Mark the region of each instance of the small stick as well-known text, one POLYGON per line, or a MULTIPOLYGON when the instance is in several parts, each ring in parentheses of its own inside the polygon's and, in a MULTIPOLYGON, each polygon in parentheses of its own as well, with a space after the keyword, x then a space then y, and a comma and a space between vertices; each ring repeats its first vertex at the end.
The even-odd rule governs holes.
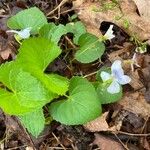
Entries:
POLYGON ((93 72, 84 76, 84 78, 94 75, 99 71, 94 71, 96 72, 93 72))
POLYGON ((129 150, 125 144, 120 140, 118 136, 114 133, 115 136, 119 141, 123 147, 127 150, 129 150))
MULTIPOLYGON (((140 136, 141 138, 142 136, 150 136, 150 133, 147 133, 147 134, 134 134, 134 133, 123 132, 123 131, 110 131, 110 132, 112 132, 112 133, 120 133, 120 134, 129 135, 129 136, 140 136)), ((109 131, 109 130, 108 130, 109 131)))
POLYGON ((61 9, 59 8, 67 2, 69 1, 67 0, 62 0, 59 5, 47 14, 47 16, 51 15, 53 13, 58 9, 61 9))
POLYGON ((66 35, 65 38, 71 46, 75 49, 76 49, 76 47, 72 42, 66 35))
POLYGON ((63 150, 67 150, 66 149, 61 143, 54 133, 52 132, 53 137, 54 137, 61 146, 63 150))

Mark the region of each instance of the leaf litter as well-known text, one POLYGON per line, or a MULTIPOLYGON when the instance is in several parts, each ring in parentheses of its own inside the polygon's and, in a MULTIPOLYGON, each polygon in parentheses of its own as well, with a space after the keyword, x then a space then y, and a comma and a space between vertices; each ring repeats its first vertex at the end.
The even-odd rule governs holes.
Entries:
MULTIPOLYGON (((0 145, 3 149, 15 148, 18 149, 60 149, 58 148, 78 150, 89 149, 96 149, 97 147, 103 150, 116 149, 150 149, 150 117, 150 97, 149 93, 150 89, 150 82, 149 51, 145 54, 138 54, 138 60, 139 68, 135 66, 135 70, 131 71, 130 65, 126 64, 123 66, 128 74, 132 76, 133 82, 129 85, 125 86, 124 91, 124 96, 119 102, 104 106, 103 115, 95 120, 83 126, 73 126, 75 127, 61 125, 56 122, 52 123, 51 127, 45 129, 45 131, 42 136, 37 139, 35 139, 28 134, 25 130, 16 123, 16 120, 9 117, 0 116, 0 135, 3 140, 0 145), (9 132, 4 131, 6 126, 6 128, 9 132)), ((110 1, 111 0, 103 1, 77 0, 73 2, 73 8, 77 14, 79 18, 85 25, 88 31, 93 34, 99 36, 105 33, 101 33, 99 29, 106 31, 108 26, 107 24, 114 24, 116 31, 116 36, 118 39, 111 42, 106 42, 107 49, 105 54, 102 59, 102 65, 99 61, 95 66, 94 64, 95 69, 92 69, 90 64, 83 66, 75 62, 74 61, 72 70, 78 74, 88 74, 102 66, 108 65, 116 59, 125 60, 131 60, 137 45, 129 38, 136 35, 141 42, 150 40, 150 34, 149 9, 148 11, 149 2, 145 1, 134 0, 110 1), (114 6, 111 8, 107 6, 114 6)), ((1 62, 15 58, 16 52, 14 50, 18 46, 12 36, 9 40, 6 33, 5 16, 9 15, 8 10, 18 11, 27 7, 28 6, 36 5, 47 13, 50 20, 57 23, 62 22, 63 18, 67 21, 68 14, 63 13, 64 10, 71 10, 70 2, 55 1, 55 3, 42 1, 34 2, 36 1, 16 2, 14 1, 10 3, 6 2, 6 5, 2 4, 3 8, 0 12, 0 24, 1 28, 0 37, 0 55, 2 59, 1 62), (57 6, 61 8, 57 12, 57 6), (62 2, 62 6, 58 5, 62 2), (54 10, 52 13, 48 13, 54 10)), ((62 67, 55 66, 57 63, 62 65, 62 63, 56 60, 56 62, 50 69, 63 73, 69 76, 68 66, 65 60, 62 67)), ((71 57, 71 54, 67 56, 71 57)))

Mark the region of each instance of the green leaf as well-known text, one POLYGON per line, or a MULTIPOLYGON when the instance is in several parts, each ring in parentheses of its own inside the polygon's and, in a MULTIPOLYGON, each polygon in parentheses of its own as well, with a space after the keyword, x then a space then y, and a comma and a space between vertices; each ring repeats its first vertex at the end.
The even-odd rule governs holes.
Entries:
POLYGON ((107 104, 115 102, 121 99, 122 97, 122 88, 120 85, 120 89, 121 89, 119 93, 112 94, 108 92, 107 91, 108 86, 109 88, 110 83, 99 83, 99 84, 96 90, 100 100, 101 100, 101 104, 107 104))
POLYGON ((47 38, 56 43, 58 43, 62 35, 66 34, 67 32, 67 31, 64 25, 60 24, 57 26, 53 23, 51 23, 44 25, 40 30, 40 36, 46 38, 47 38))
POLYGON ((26 107, 21 105, 19 100, 15 94, 6 90, 7 89, 1 89, 0 87, 0 106, 3 110, 4 112, 11 115, 15 115, 24 114, 28 112, 32 111, 32 108, 26 107))
POLYGON ((68 92, 69 80, 68 79, 59 75, 55 74, 52 74, 52 73, 48 75, 44 75, 49 78, 47 78, 48 80, 47 81, 50 85, 48 86, 51 86, 51 91, 60 95, 64 95, 66 92, 67 90, 68 92))
POLYGON ((39 81, 29 73, 24 71, 16 66, 14 62, 9 62, 11 63, 6 63, 1 66, 0 69, 0 82, 8 89, 1 89, 0 100, 1 98, 0 105, 5 112, 13 115, 20 114, 31 111, 30 107, 31 108, 39 108, 43 106, 47 103, 54 98, 54 95, 44 88, 44 87, 40 81, 39 81))
POLYGON ((53 42, 47 39, 43 38, 29 38, 31 39, 24 40, 19 50, 19 54, 18 54, 17 58, 20 64, 21 62, 22 66, 24 66, 33 67, 31 68, 36 69, 40 70, 45 71, 46 67, 56 58, 60 55, 61 51, 61 49, 53 42))
POLYGON ((41 81, 48 90, 53 92, 54 93, 61 95, 65 94, 65 93, 68 89, 68 79, 57 75, 48 75, 44 73, 45 70, 48 65, 57 57, 58 57, 61 52, 60 48, 53 42, 50 41, 50 40, 43 38, 29 38, 31 39, 24 40, 19 50, 20 52, 17 57, 17 61, 16 63, 21 66, 20 67, 24 68, 25 71, 29 72, 35 77, 41 81))
POLYGON ((34 7, 21 11, 14 16, 13 16, 9 19, 8 20, 7 24, 9 28, 14 29, 21 29, 19 30, 24 29, 30 27, 31 27, 31 32, 34 34, 38 33, 39 29, 45 24, 47 23, 47 20, 45 16, 41 10, 36 7, 34 7))
POLYGON ((101 113, 101 105, 96 92, 92 84, 85 79, 81 77, 73 77, 70 82, 69 92, 70 96, 66 100, 62 100, 57 102, 53 102, 50 107, 50 112, 52 116, 55 120, 67 125, 75 125, 87 123, 87 122, 92 120, 99 116, 101 113))
POLYGON ((83 34, 86 33, 86 29, 84 25, 80 22, 75 22, 77 23, 69 23, 65 26, 61 24, 57 25, 57 27, 54 23, 50 23, 43 26, 40 30, 40 36, 43 37, 50 39, 55 42, 58 43, 62 35, 64 35, 68 33, 73 33, 74 35, 74 39, 73 39, 75 44, 78 44, 79 37, 83 34))
POLYGON ((104 44, 102 42, 101 43, 97 37, 91 34, 87 33, 86 33, 82 35, 81 35, 79 39, 79 42, 78 42, 80 46, 80 49, 76 52, 75 57, 79 62, 84 63, 89 63, 94 61, 101 57, 103 55, 105 48, 104 44))
POLYGON ((78 45, 79 38, 82 34, 86 33, 86 29, 83 23, 79 21, 74 23, 72 22, 73 23, 69 23, 66 25, 66 29, 68 33, 73 33, 74 35, 74 40, 73 38, 74 43, 78 45))
POLYGON ((35 112, 30 113, 20 116, 19 117, 21 122, 33 136, 38 137, 38 136, 42 131, 44 128, 45 122, 44 113, 43 115, 43 111, 42 109, 38 109, 34 111, 35 112))

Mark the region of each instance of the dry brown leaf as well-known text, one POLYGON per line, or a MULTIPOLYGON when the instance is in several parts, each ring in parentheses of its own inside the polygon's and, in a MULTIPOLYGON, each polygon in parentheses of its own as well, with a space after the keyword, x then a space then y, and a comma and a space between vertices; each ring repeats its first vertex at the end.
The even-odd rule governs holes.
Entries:
POLYGON ((149 12, 150 5, 150 1, 148 0, 133 0, 137 6, 139 12, 141 17, 145 17, 143 18, 148 19, 150 18, 150 10, 149 12))
POLYGON ((94 120, 84 125, 85 129, 91 132, 107 131, 116 131, 120 130, 120 129, 122 125, 122 121, 117 122, 117 125, 110 127, 109 126, 107 122, 106 121, 106 117, 107 119, 108 112, 106 112, 101 115, 101 116, 94 120))
POLYGON ((141 146, 142 144, 145 150, 150 150, 150 144, 146 137, 142 137, 140 140, 141 146))
POLYGON ((101 150, 124 150, 124 149, 120 143, 114 140, 107 137, 107 138, 104 136, 99 134, 95 134, 95 139, 93 143, 97 145, 100 149, 101 150))
POLYGON ((131 71, 130 72, 129 74, 132 80, 131 81, 129 84, 133 87, 135 91, 138 90, 142 89, 143 87, 144 89, 144 86, 140 79, 139 75, 137 70, 133 71, 135 72, 131 71))
POLYGON ((139 92, 136 92, 132 93, 126 93, 124 97, 117 103, 122 106, 123 109, 131 112, 137 115, 139 115, 145 119, 147 119, 148 116, 150 116, 150 104, 147 103, 145 99, 143 94, 139 92))
POLYGON ((7 60, 8 59, 11 54, 12 56, 12 51, 10 49, 6 49, 6 50, 0 52, 0 56, 1 56, 3 60, 7 60))
POLYGON ((126 57, 129 57, 131 49, 133 49, 133 45, 130 43, 125 42, 121 48, 121 46, 117 48, 119 48, 119 50, 115 51, 114 51, 109 54, 108 55, 110 61, 113 62, 118 59, 123 61, 124 60, 120 57, 124 55, 124 54, 128 56, 126 57))
MULTIPOLYGON (((87 28, 88 32, 95 34, 96 36, 100 36, 101 34, 99 30, 100 26, 103 21, 110 22, 114 23, 123 29, 130 35, 137 35, 139 39, 143 41, 144 40, 150 39, 150 20, 148 20, 138 15, 136 11, 137 8, 136 5, 133 0, 125 0, 119 1, 119 5, 118 7, 114 7, 112 10, 110 9, 106 11, 95 11, 92 9, 97 9, 99 10, 103 8, 103 7, 100 2, 101 1, 95 2, 90 1, 92 0, 85 0, 81 2, 81 0, 76 0, 74 3, 74 8, 78 11, 76 11, 78 15, 81 20, 85 25, 87 28), (125 26, 125 24, 128 22, 129 25, 127 29, 125 26), (120 19, 115 19, 118 17, 120 17, 120 19)), ((110 2, 110 0, 106 0, 105 2, 110 2)))
POLYGON ((144 55, 144 59, 142 67, 140 74, 142 80, 145 86, 146 90, 144 94, 145 95, 145 99, 148 100, 146 101, 150 103, 150 57, 147 53, 147 55, 144 55))

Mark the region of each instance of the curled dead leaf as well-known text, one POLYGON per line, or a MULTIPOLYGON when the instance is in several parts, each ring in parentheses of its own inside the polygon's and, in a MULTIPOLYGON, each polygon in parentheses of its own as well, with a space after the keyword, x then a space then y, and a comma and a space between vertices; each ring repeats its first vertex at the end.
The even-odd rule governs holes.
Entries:
MULTIPOLYGON (((93 2, 89 0, 85 1, 76 0, 73 4, 75 9, 77 10, 77 13, 82 22, 84 22, 84 23, 87 28, 88 32, 95 34, 96 36, 100 36, 101 34, 99 30, 100 26, 103 21, 113 23, 117 25, 123 29, 131 36, 136 35, 141 41, 150 39, 150 21, 138 15, 138 14, 136 11, 137 8, 136 5, 133 0, 126 0, 118 1, 118 4, 112 9, 108 9, 104 11, 102 11, 104 6, 102 4, 100 1, 96 2, 93 2)), ((107 0, 105 2, 106 4, 111 2, 113 1, 107 0)))

